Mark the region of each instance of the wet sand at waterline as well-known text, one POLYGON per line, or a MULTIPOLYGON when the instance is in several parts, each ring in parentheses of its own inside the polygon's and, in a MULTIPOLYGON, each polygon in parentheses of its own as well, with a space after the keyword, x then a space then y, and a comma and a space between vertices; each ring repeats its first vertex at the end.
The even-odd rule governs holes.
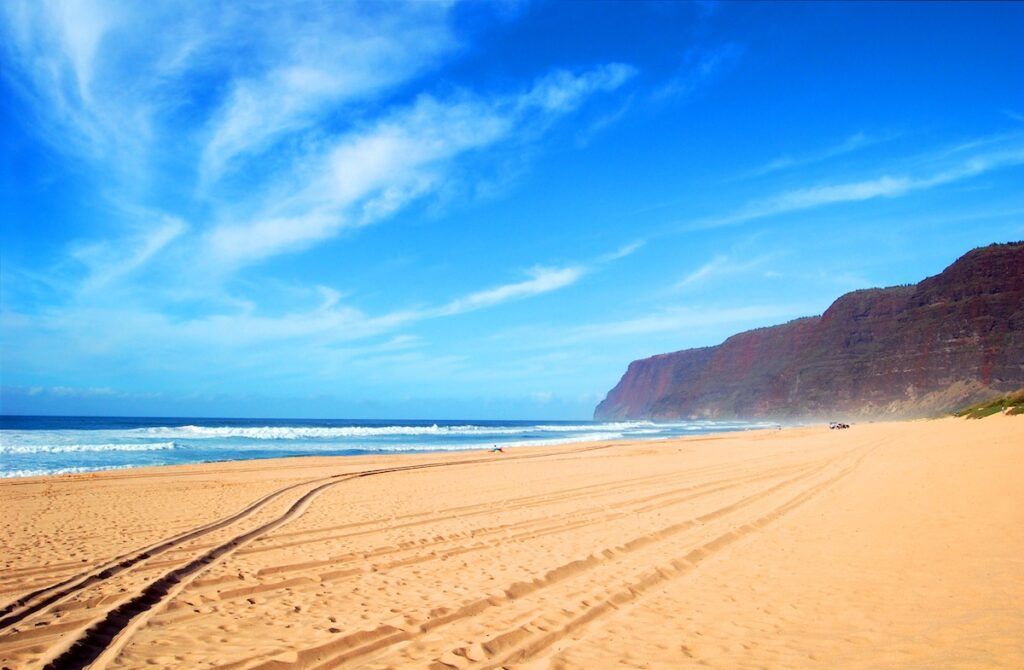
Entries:
POLYGON ((910 667, 1024 667, 1024 417, 997 416, 978 421, 957 419, 856 425, 842 432, 820 427, 737 433, 639 443, 602 443, 488 452, 372 457, 302 458, 183 466, 0 481, 0 668, 198 668, 451 668, 910 667))

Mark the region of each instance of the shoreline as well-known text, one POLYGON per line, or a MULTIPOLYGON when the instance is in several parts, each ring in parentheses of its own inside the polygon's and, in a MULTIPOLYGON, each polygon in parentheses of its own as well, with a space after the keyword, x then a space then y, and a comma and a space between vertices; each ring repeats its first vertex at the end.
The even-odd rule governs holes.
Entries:
MULTIPOLYGON (((203 474, 207 466, 228 465, 237 465, 240 471, 250 470, 277 469, 288 464, 296 464, 300 467, 329 467, 337 464, 362 461, 376 463, 381 460, 388 464, 408 459, 433 457, 439 459, 438 463, 461 462, 456 456, 471 456, 490 455, 490 449, 482 446, 464 449, 417 450, 343 455, 324 455, 302 454, 261 458, 212 460, 186 463, 133 466, 119 466, 87 471, 8 477, 0 478, 0 486, 19 483, 53 483, 57 481, 93 481, 99 478, 109 476, 117 477, 118 473, 149 476, 203 474), (265 463, 268 467, 255 467, 265 463), (250 464, 253 468, 243 468, 250 464)), ((664 443, 679 441, 694 441, 722 436, 733 436, 758 432, 778 432, 778 429, 752 429, 679 437, 659 437, 644 439, 619 439, 569 442, 543 445, 511 446, 514 451, 491 457, 495 459, 504 457, 508 459, 512 453, 555 451, 568 447, 590 448, 664 443)), ((798 430, 805 427, 795 426, 781 430, 798 430)))
POLYGON ((699 662, 713 667, 1016 666, 1024 664, 1024 572, 1018 558, 1024 554, 1024 494, 1017 485, 1024 470, 1024 418, 996 416, 980 420, 953 419, 859 424, 844 432, 818 426, 718 433, 654 441, 612 441, 514 449, 507 453, 457 452, 328 457, 312 456, 153 467, 62 476, 0 480, 0 540, 8 549, 0 569, 0 666, 37 669, 58 658, 73 665, 86 657, 107 668, 220 666, 282 670, 318 667, 606 667, 686 667, 699 662))
MULTIPOLYGON (((346 463, 362 461, 371 463, 397 461, 413 458, 433 457, 478 456, 491 452, 486 447, 468 449, 445 449, 342 455, 324 455, 300 454, 262 458, 213 460, 184 463, 136 466, 132 465, 87 471, 0 478, 0 487, 9 484, 23 483, 28 484, 51 483, 58 481, 92 481, 109 476, 116 478, 119 473, 152 477, 205 474, 208 466, 237 466, 239 473, 251 470, 278 470, 289 464, 304 468, 330 467, 346 463)), ((578 447, 609 446, 693 438, 665 437, 646 440, 598 440, 590 442, 570 442, 547 445, 513 447, 517 453, 526 450, 556 450, 565 446, 578 447)), ((714 434, 731 434, 745 431, 714 434)))
MULTIPOLYGON (((555 448, 573 445, 583 445, 600 442, 655 442, 672 439, 778 429, 760 426, 753 422, 749 422, 750 427, 653 436, 629 435, 604 439, 600 436, 611 429, 598 431, 591 440, 589 436, 526 438, 522 440, 504 441, 500 438, 467 444, 460 444, 454 441, 447 446, 443 444, 436 446, 409 446, 401 448, 388 448, 386 444, 378 448, 337 445, 336 450, 320 449, 321 453, 311 446, 307 452, 266 456, 212 458, 178 463, 138 464, 131 463, 89 466, 68 465, 57 469, 66 471, 42 472, 27 475, 15 474, 0 477, 0 482, 17 479, 29 479, 86 475, 103 472, 237 462, 287 460, 299 458, 373 458, 402 457, 420 455, 438 455, 481 452, 489 450, 493 445, 515 450, 555 448), (330 453, 350 451, 354 453, 330 453)), ((197 448, 189 444, 178 445, 175 439, 175 448, 185 449, 197 448)), ((667 431, 680 424, 676 422, 662 424, 667 431)), ((152 451, 161 451, 165 447, 154 443, 152 451)), ((121 450, 111 449, 109 453, 120 455, 121 450)), ((33 471, 30 467, 16 472, 33 471)), ((791 428, 807 427, 794 424, 791 428)), ((644 426, 647 422, 634 422, 644 426)), ((271 444, 265 449, 274 450, 271 444)), ((545 424, 528 424, 534 426, 545 424)))

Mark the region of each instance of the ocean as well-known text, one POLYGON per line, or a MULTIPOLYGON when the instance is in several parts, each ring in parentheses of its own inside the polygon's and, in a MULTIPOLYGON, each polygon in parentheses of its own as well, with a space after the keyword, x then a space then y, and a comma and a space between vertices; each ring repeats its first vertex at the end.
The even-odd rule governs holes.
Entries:
POLYGON ((135 467, 312 455, 353 455, 481 450, 497 445, 505 447, 552 445, 609 439, 656 440, 677 436, 772 427, 773 423, 694 421, 663 423, 640 421, 602 423, 585 421, 327 420, 0 416, 0 478, 84 472, 135 467))

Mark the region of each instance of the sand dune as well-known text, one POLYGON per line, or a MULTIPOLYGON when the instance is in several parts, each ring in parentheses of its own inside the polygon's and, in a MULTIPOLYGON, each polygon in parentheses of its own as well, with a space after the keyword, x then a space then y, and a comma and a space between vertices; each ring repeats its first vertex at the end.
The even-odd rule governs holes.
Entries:
POLYGON ((375 458, 308 458, 139 470, 0 482, 2 557, 0 580, 0 668, 349 668, 826 667, 1024 667, 1024 488, 1024 417, 999 418, 860 425, 838 433, 819 427, 628 444, 613 443, 485 453, 375 458))

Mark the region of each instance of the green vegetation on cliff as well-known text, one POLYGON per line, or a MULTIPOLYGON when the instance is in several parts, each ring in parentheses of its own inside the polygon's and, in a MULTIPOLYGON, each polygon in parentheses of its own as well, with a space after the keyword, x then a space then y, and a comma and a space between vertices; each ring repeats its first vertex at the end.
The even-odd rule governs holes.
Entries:
POLYGON ((1024 388, 1022 390, 977 403, 964 408, 955 413, 956 417, 976 418, 983 418, 997 413, 1018 414, 1024 414, 1024 388))

